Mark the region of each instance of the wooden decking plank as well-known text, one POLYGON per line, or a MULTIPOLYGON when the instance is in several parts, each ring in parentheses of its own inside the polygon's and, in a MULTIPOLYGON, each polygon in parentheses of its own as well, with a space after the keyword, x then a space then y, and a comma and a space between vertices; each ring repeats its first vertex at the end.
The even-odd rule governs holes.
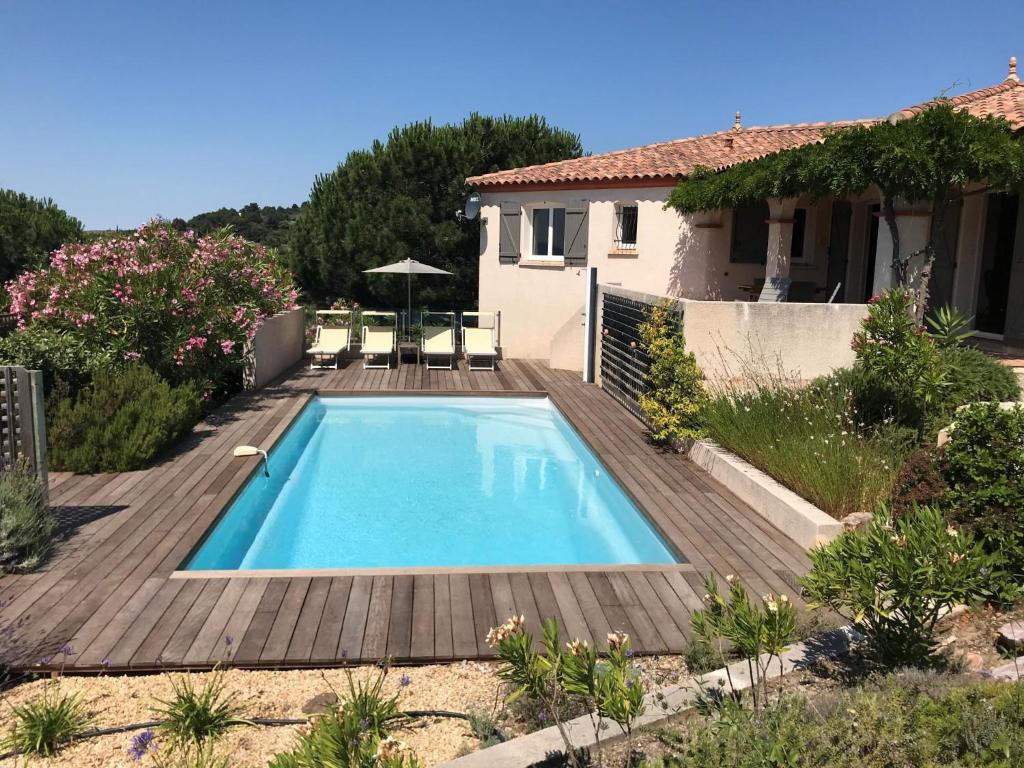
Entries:
POLYGON ((411 648, 414 601, 414 577, 411 575, 395 576, 391 598, 391 609, 388 628, 386 651, 388 658, 408 659, 411 654, 411 648))
POLYGON ((487 574, 470 574, 470 591, 473 608, 473 622, 477 647, 477 652, 480 657, 486 657, 492 655, 493 651, 486 643, 486 636, 491 627, 495 626, 497 622, 490 586, 487 574))
POLYGON ((202 590, 203 582, 185 583, 173 598, 129 660, 129 666, 136 667, 154 668, 160 666, 162 650, 188 612, 202 590))
POLYGON ((474 621, 469 576, 464 574, 451 574, 449 578, 449 583, 451 606, 451 617, 453 641, 453 654, 455 658, 474 658, 477 653, 476 628, 474 621))
POLYGON ((664 642, 665 649, 682 648, 687 641, 682 628, 688 625, 688 614, 679 611, 677 606, 673 602, 674 611, 670 611, 662 601, 658 593, 651 585, 645 573, 637 571, 624 574, 637 597, 642 608, 650 618, 658 633, 664 642))
POLYGON ((568 639, 582 639, 593 645, 595 639, 591 634, 578 600, 566 573, 549 573, 547 577, 563 621, 565 634, 568 639))
POLYGON ((245 591, 247 579, 230 579, 214 605, 208 613, 194 640, 184 655, 183 661, 187 666, 207 664, 220 642, 226 626, 245 591))
POLYGON ((454 652, 451 609, 450 584, 449 576, 444 574, 433 575, 434 609, 434 635, 435 657, 442 660, 453 658, 454 652))
POLYGON ((365 631, 360 655, 360 659, 376 661, 385 657, 387 650, 387 644, 391 610, 391 603, 394 586, 394 577, 388 576, 374 576, 371 597, 368 610, 365 631))
POLYGON ((434 636, 435 632, 434 609, 434 576, 427 574, 419 574, 414 577, 413 596, 413 602, 409 658, 416 660, 433 659, 435 652, 434 636))
POLYGON ((285 594, 277 611, 271 628, 259 658, 262 664, 271 664, 287 658, 287 653, 313 579, 306 577, 288 578, 285 594))
POLYGON ((644 651, 649 652, 663 652, 667 649, 667 645, 660 633, 658 628, 647 612, 632 588, 626 573, 608 573, 608 579, 633 627, 639 641, 644 651))
POLYGON ((186 583, 182 581, 172 581, 160 580, 164 583, 132 623, 120 636, 110 651, 105 654, 111 667, 122 668, 128 666, 132 657, 145 640, 163 614, 186 583))
POLYGON ((333 577, 324 608, 311 653, 310 660, 318 662, 333 661, 338 658, 338 650, 344 618, 353 581, 351 577, 333 577))
POLYGON ((306 662, 310 661, 321 621, 332 584, 332 579, 328 577, 320 577, 311 579, 310 584, 289 645, 285 654, 285 660, 290 663, 306 662))
POLYGON ((235 663, 254 664, 259 661, 265 645, 288 587, 289 579, 273 578, 267 585, 259 604, 242 637, 237 640, 238 644, 232 659, 235 663))
POLYGON ((368 576, 356 576, 353 580, 339 642, 337 654, 340 659, 359 659, 362 647, 373 584, 373 578, 368 576))
POLYGON ((213 579, 205 581, 203 588, 188 612, 168 641, 160 655, 161 661, 166 664, 175 665, 182 663, 185 655, 191 647, 211 611, 215 607, 228 583, 228 579, 213 579))
POLYGON ((263 596, 270 583, 270 579, 262 578, 248 578, 240 598, 222 630, 208 658, 209 664, 233 661, 237 653, 239 642, 244 636, 262 601, 263 596))

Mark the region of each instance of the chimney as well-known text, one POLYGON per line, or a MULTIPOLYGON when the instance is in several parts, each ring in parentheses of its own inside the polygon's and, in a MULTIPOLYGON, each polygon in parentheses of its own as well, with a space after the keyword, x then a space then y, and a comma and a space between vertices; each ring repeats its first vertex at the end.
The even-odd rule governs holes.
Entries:
POLYGON ((1011 56, 1009 60, 1009 70, 1008 75, 1006 79, 1009 81, 1019 82, 1019 78, 1017 72, 1017 60, 1016 56, 1011 56))
POLYGON ((741 115, 740 111, 736 111, 734 119, 733 130, 740 130, 742 126, 741 125, 741 115))

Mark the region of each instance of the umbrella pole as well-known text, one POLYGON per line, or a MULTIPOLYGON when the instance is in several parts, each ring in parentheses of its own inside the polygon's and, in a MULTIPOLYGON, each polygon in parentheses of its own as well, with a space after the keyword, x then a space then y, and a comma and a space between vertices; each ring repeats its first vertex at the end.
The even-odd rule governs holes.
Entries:
POLYGON ((411 340, 411 272, 407 274, 407 288, 408 310, 407 319, 406 338, 407 342, 411 340))

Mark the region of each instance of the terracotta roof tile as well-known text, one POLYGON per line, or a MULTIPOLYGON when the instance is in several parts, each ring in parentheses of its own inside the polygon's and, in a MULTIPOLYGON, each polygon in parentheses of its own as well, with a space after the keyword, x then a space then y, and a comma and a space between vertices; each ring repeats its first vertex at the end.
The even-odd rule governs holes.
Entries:
MULTIPOLYGON (((870 125, 877 119, 741 128, 574 159, 502 171, 468 178, 466 183, 477 188, 535 185, 572 185, 602 182, 670 185, 702 165, 719 169, 779 151, 819 141, 831 130, 859 123, 870 125)), ((1008 78, 1004 83, 951 98, 951 102, 977 115, 996 114, 1005 116, 1016 130, 1024 128, 1024 83, 1008 78)), ((921 111, 933 101, 903 109, 898 114, 909 116, 921 111)))

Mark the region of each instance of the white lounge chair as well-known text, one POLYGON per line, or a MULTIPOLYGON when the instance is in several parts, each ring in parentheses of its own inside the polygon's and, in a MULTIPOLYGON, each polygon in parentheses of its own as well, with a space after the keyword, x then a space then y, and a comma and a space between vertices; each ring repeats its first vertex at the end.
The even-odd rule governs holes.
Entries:
POLYGON ((332 317, 337 317, 347 321, 352 313, 347 310, 318 310, 316 314, 317 322, 316 335, 313 346, 305 351, 310 357, 310 368, 338 368, 338 362, 341 352, 350 350, 351 336, 349 326, 335 327, 328 327, 324 324, 332 317), (333 366, 322 363, 325 358, 333 358, 333 366))
POLYGON ((470 371, 495 370, 495 360, 498 354, 495 342, 495 314, 488 312, 463 312, 462 341, 463 353, 470 371), (483 358, 487 360, 487 365, 474 365, 473 358, 483 358), (475 318, 477 327, 467 327, 465 323, 467 318, 475 318))
POLYGON ((364 369, 371 368, 383 368, 390 369, 391 356, 395 353, 396 337, 396 314, 392 312, 382 312, 371 311, 362 313, 363 321, 361 351, 364 358, 364 369), (379 325, 366 325, 366 318, 379 318, 386 321, 379 325), (371 358, 385 355, 385 364, 371 364, 371 358))
POLYGON ((444 318, 448 321, 446 325, 424 324, 422 328, 421 352, 426 362, 427 369, 452 369, 455 352, 455 339, 454 326, 455 314, 451 312, 432 312, 425 315, 436 322, 435 318, 444 318), (431 364, 431 357, 447 357, 447 363, 434 365, 431 364))

